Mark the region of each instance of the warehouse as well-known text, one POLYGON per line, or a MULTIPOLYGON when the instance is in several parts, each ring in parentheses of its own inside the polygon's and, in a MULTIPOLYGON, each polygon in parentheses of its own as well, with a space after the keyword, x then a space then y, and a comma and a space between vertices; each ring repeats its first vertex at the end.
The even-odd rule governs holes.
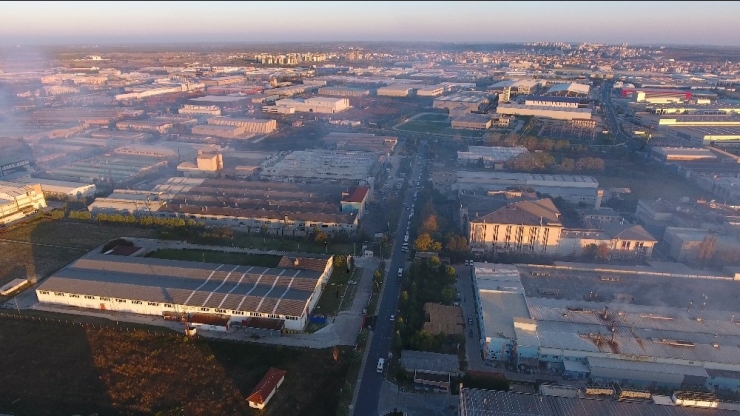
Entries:
POLYGON ((272 119, 247 119, 241 118, 219 117, 208 118, 208 125, 214 125, 237 126, 243 128, 245 132, 249 133, 268 134, 276 130, 277 126, 277 122, 272 119))
POLYGON ((526 148, 522 146, 509 147, 491 146, 469 146, 467 152, 461 151, 457 151, 458 165, 464 165, 477 164, 482 162, 485 167, 496 167, 515 157, 528 152, 526 148))
POLYGON ((350 108, 349 99, 344 98, 314 97, 306 99, 287 99, 277 100, 274 106, 263 107, 263 111, 285 114, 296 112, 305 112, 327 114, 332 114, 340 112, 350 108))
POLYGON ((555 119, 563 120, 592 119, 592 110, 589 108, 573 108, 558 106, 549 106, 532 105, 509 103, 498 104, 496 112, 502 115, 531 116, 555 119))
POLYGON ((411 85, 403 84, 396 84, 383 87, 377 89, 377 96, 398 97, 406 97, 411 96, 414 92, 416 87, 411 85))
POLYGON ((554 175, 500 172, 479 172, 457 171, 457 188, 460 193, 473 192, 504 191, 511 188, 530 189, 541 194, 548 194, 554 198, 561 197, 567 201, 576 204, 583 202, 589 205, 595 204, 597 195, 598 183, 596 179, 590 176, 572 175, 554 175))
POLYGON ((717 160, 717 156, 710 150, 706 148, 690 148, 668 147, 653 147, 651 150, 651 154, 652 158, 660 162, 666 163, 673 162, 700 161, 713 161, 717 160))
POLYGON ((104 155, 93 158, 76 162, 56 168, 50 169, 45 172, 46 176, 62 180, 92 184, 98 181, 111 181, 117 183, 129 181, 167 166, 167 161, 154 159, 150 157, 144 157, 125 155, 104 155))
POLYGON ((43 194, 40 185, 18 185, 10 183, 4 183, 0 182, 0 225, 4 225, 23 218, 41 209, 46 207, 46 202, 43 194))
POLYGON ((241 126, 229 125, 220 125, 209 124, 205 125, 197 125, 192 128, 191 132, 195 135, 209 136, 230 139, 241 138, 239 137, 248 138, 253 135, 245 135, 245 128, 241 126))
POLYGON ((357 97, 366 96, 370 94, 370 90, 366 89, 343 87, 323 87, 318 89, 318 94, 326 96, 349 97, 357 97))
POLYGON ((567 82, 565 83, 558 83, 549 88, 546 94, 549 95, 554 95, 566 97, 588 97, 590 87, 588 85, 572 82, 567 82))
POLYGON ((393 136, 377 136, 373 134, 363 133, 332 132, 321 140, 332 148, 339 150, 371 152, 381 154, 385 154, 390 155, 395 148, 398 142, 398 138, 393 136))
POLYGON ((468 111, 478 111, 489 104, 490 100, 488 94, 483 92, 476 92, 473 91, 469 92, 460 92, 441 97, 435 98, 433 104, 433 108, 438 109, 444 109, 451 110, 463 106, 467 107, 468 111))
POLYGON ((95 196, 96 188, 95 184, 87 184, 47 179, 26 177, 20 177, 8 181, 19 185, 26 185, 30 186, 36 184, 40 184, 43 195, 48 198, 53 198, 82 199, 95 196))
POLYGON ((454 129, 479 130, 486 130, 492 127, 492 118, 488 115, 480 114, 476 114, 470 113, 456 118, 451 121, 451 127, 454 129))
POLYGON ((125 121, 116 122, 116 127, 120 130, 144 131, 149 132, 165 133, 172 129, 175 124, 169 121, 149 120, 127 120, 125 121))
POLYGON ((264 179, 279 181, 323 180, 356 182, 360 181, 373 182, 374 172, 380 163, 384 163, 386 158, 370 152, 329 150, 307 150, 305 151, 294 151, 287 155, 280 161, 271 166, 265 167, 259 175, 264 179))
POLYGON ((422 97, 436 97, 440 96, 446 92, 446 89, 444 85, 432 85, 428 86, 424 86, 417 89, 417 96, 422 97))
POLYGON ((178 110, 178 114, 191 115, 200 115, 221 116, 221 110, 218 106, 198 105, 185 104, 183 107, 178 110))
POLYGON ((669 134, 675 137, 686 140, 694 146, 700 146, 710 144, 714 142, 740 141, 740 126, 714 127, 707 126, 703 127, 693 126, 695 127, 669 127, 667 130, 669 134))
POLYGON ((249 317, 260 317, 284 322, 286 330, 303 331, 308 315, 316 305, 333 269, 332 258, 283 258, 277 268, 256 267, 99 254, 91 253, 47 278, 35 291, 41 303, 54 304, 100 310, 162 316, 166 313, 190 314, 194 313, 228 317, 231 322, 240 322, 249 317))

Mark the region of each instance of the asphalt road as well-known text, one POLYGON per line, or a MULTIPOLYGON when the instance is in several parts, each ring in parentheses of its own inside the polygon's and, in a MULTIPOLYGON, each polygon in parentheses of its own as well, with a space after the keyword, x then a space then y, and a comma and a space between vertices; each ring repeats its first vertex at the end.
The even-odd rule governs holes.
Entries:
MULTIPOLYGON (((407 204, 407 208, 403 208, 396 232, 392 254, 389 260, 390 264, 388 276, 386 276, 381 303, 377 315, 377 319, 373 334, 360 384, 357 387, 359 391, 353 414, 359 416, 378 416, 378 407, 381 389, 384 381, 383 375, 376 371, 379 358, 388 358, 392 340, 394 325, 390 320, 390 315, 395 315, 397 310, 400 287, 396 282, 396 272, 399 267, 405 267, 405 255, 402 251, 402 245, 413 199, 415 187, 410 181, 411 186, 406 189, 403 202, 407 204)), ((415 182, 423 172, 424 163, 422 163, 418 156, 425 156, 426 143, 422 143, 419 148, 410 180, 415 182)))
POLYGON ((639 150, 642 146, 642 144, 623 132, 619 125, 617 116, 611 101, 612 84, 604 83, 602 86, 602 103, 604 104, 605 110, 606 120, 610 131, 614 133, 618 142, 626 143, 628 147, 631 151, 639 150))

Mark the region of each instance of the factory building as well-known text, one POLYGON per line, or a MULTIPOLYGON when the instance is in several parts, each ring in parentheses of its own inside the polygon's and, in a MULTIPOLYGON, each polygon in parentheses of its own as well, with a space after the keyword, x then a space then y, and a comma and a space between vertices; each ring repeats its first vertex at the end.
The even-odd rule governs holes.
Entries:
POLYGON ((205 125, 197 125, 192 127, 191 133, 195 135, 209 136, 230 139, 234 139, 242 137, 246 138, 252 135, 245 135, 245 129, 243 126, 227 125, 220 125, 209 124, 205 125))
POLYGON ((333 269, 333 258, 282 258, 277 268, 231 265, 91 253, 48 277, 35 291, 41 304, 54 304, 89 309, 157 316, 199 314, 225 318, 227 325, 241 322, 251 317, 263 318, 281 325, 288 331, 303 331, 309 315, 316 305, 333 269))
POLYGON ((70 199, 82 199, 95 196, 96 188, 95 184, 87 184, 47 179, 26 177, 20 177, 8 180, 8 183, 19 185, 32 186, 36 184, 40 185, 43 195, 47 198, 70 199))
POLYGON ((182 162, 177 167, 178 172, 182 172, 185 177, 214 177, 224 170, 222 153, 216 153, 200 152, 196 159, 196 163, 188 162, 182 162))
POLYGON ((652 147, 650 153, 651 157, 657 161, 664 163, 677 162, 699 161, 710 162, 718 159, 716 155, 709 149, 705 148, 664 147, 652 147))
POLYGON ((280 161, 270 166, 265 166, 260 174, 260 178, 278 181, 285 181, 289 182, 307 180, 365 182, 372 185, 376 173, 380 167, 386 163, 387 158, 370 152, 329 150, 308 150, 304 151, 294 151, 287 155, 280 161))
POLYGON ((502 164, 515 157, 528 152, 526 148, 522 146, 509 147, 491 146, 469 146, 467 152, 457 151, 458 165, 474 165, 482 162, 485 167, 502 167, 502 164))
POLYGON ((549 88, 546 93, 548 95, 553 95, 567 97, 588 97, 590 87, 588 85, 572 82, 567 82, 565 83, 558 83, 549 88))
POLYGON ((533 105, 509 103, 498 104, 496 112, 500 115, 521 116, 531 116, 563 120, 590 120, 592 117, 592 112, 590 108, 572 108, 559 105, 555 106, 549 105, 544 106, 538 105, 533 105))
POLYGON ((370 94, 370 90, 366 89, 343 87, 323 87, 318 89, 318 94, 325 96, 348 97, 358 97, 367 96, 370 94))
POLYGON ((221 116, 221 110, 218 106, 198 105, 186 104, 178 110, 178 114, 191 115, 198 115, 221 116))
POLYGON ((436 98, 433 103, 433 108, 438 109, 444 109, 451 110, 462 106, 467 107, 468 112, 474 111, 478 111, 489 104, 490 102, 489 94, 481 92, 460 92, 436 98))
POLYGON ((288 114, 298 112, 304 112, 326 114, 332 114, 340 112, 350 108, 349 99, 345 98, 314 97, 306 99, 287 99, 277 100, 274 106, 267 106, 263 107, 263 111, 284 114, 288 114))
POLYGON ((451 121, 451 127, 454 129, 479 130, 486 130, 492 127, 492 120, 491 116, 483 114, 477 114, 471 113, 456 118, 451 121))
POLYGON ((717 102, 707 104, 689 103, 678 103, 650 104, 646 106, 643 104, 628 104, 632 108, 644 109, 647 112, 653 114, 663 114, 668 115, 672 114, 685 115, 721 115, 740 114, 740 103, 729 101, 715 101, 717 102))
POLYGON ((660 115, 648 113, 635 113, 635 120, 645 127, 654 128, 679 127, 691 127, 695 126, 702 127, 725 127, 740 126, 740 115, 735 114, 721 115, 660 115))
POLYGON ((247 119, 223 117, 208 118, 208 124, 211 125, 236 126, 243 128, 246 133, 267 134, 271 133, 277 129, 277 122, 272 119, 247 119))
POLYGON ((683 90, 655 89, 638 88, 623 88, 620 95, 624 98, 628 98, 635 102, 643 102, 651 104, 656 104, 679 103, 691 100, 692 96, 692 92, 683 90))
POLYGON ((685 140, 689 146, 699 146, 708 145, 714 142, 733 142, 740 141, 740 126, 715 127, 713 126, 694 126, 690 127, 669 127, 666 131, 669 136, 685 140))
POLYGON ((378 88, 376 93, 378 96, 395 97, 407 97, 413 95, 416 87, 411 85, 405 84, 394 84, 378 88))
POLYGON ((436 97, 440 96, 446 92, 445 86, 441 85, 432 85, 428 86, 424 86, 417 89, 416 95, 420 97, 436 97))
POLYGON ((530 189, 541 194, 547 194, 553 197, 561 197, 565 200, 574 204, 585 203, 591 205, 595 204, 597 199, 598 183, 595 178, 589 176, 573 175, 554 175, 500 172, 478 172, 458 171, 456 187, 461 194, 468 192, 504 191, 508 189, 530 189))
POLYGON ((119 214, 139 216, 150 215, 157 215, 156 212, 165 205, 166 201, 161 200, 159 194, 155 192, 145 191, 139 191, 122 189, 118 189, 106 197, 98 197, 93 203, 88 206, 88 210, 94 215, 101 213, 108 214, 119 214))
POLYGON ((527 96, 525 99, 524 104, 528 106, 556 107, 573 109, 585 107, 581 103, 582 100, 578 98, 568 97, 542 96, 527 96))
POLYGON ((377 136, 372 134, 360 133, 333 132, 321 139, 323 142, 338 150, 371 152, 374 153, 390 155, 395 148, 398 142, 398 138, 393 136, 377 136))
POLYGON ((128 130, 150 132, 154 132, 162 134, 167 132, 175 126, 171 121, 149 120, 126 120, 124 121, 120 121, 116 123, 116 127, 120 130, 128 130))
POLYGON ((41 209, 46 207, 46 202, 40 185, 36 184, 32 185, 18 185, 10 183, 4 183, 0 182, 0 225, 4 225, 23 218, 41 209))

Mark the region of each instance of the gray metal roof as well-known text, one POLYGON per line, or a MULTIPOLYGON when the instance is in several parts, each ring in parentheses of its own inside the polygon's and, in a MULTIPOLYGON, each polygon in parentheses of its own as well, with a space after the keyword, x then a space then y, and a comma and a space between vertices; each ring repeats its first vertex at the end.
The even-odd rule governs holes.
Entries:
POLYGON ((321 272, 296 269, 272 268, 168 260, 149 258, 110 256, 92 254, 55 273, 40 285, 37 290, 96 296, 191 306, 283 315, 300 316, 305 309, 307 302, 318 282, 321 272))

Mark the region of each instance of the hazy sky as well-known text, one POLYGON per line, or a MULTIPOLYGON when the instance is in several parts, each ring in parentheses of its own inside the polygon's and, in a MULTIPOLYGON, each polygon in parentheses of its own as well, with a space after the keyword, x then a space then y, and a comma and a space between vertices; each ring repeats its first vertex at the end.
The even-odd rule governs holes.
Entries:
POLYGON ((321 41, 435 41, 484 43, 546 41, 657 44, 704 44, 740 46, 740 2, 411 2, 264 2, 254 1, 232 2, 155 2, 3 2, 0 17, 0 44, 83 43, 135 43, 244 41, 248 42, 321 41))

